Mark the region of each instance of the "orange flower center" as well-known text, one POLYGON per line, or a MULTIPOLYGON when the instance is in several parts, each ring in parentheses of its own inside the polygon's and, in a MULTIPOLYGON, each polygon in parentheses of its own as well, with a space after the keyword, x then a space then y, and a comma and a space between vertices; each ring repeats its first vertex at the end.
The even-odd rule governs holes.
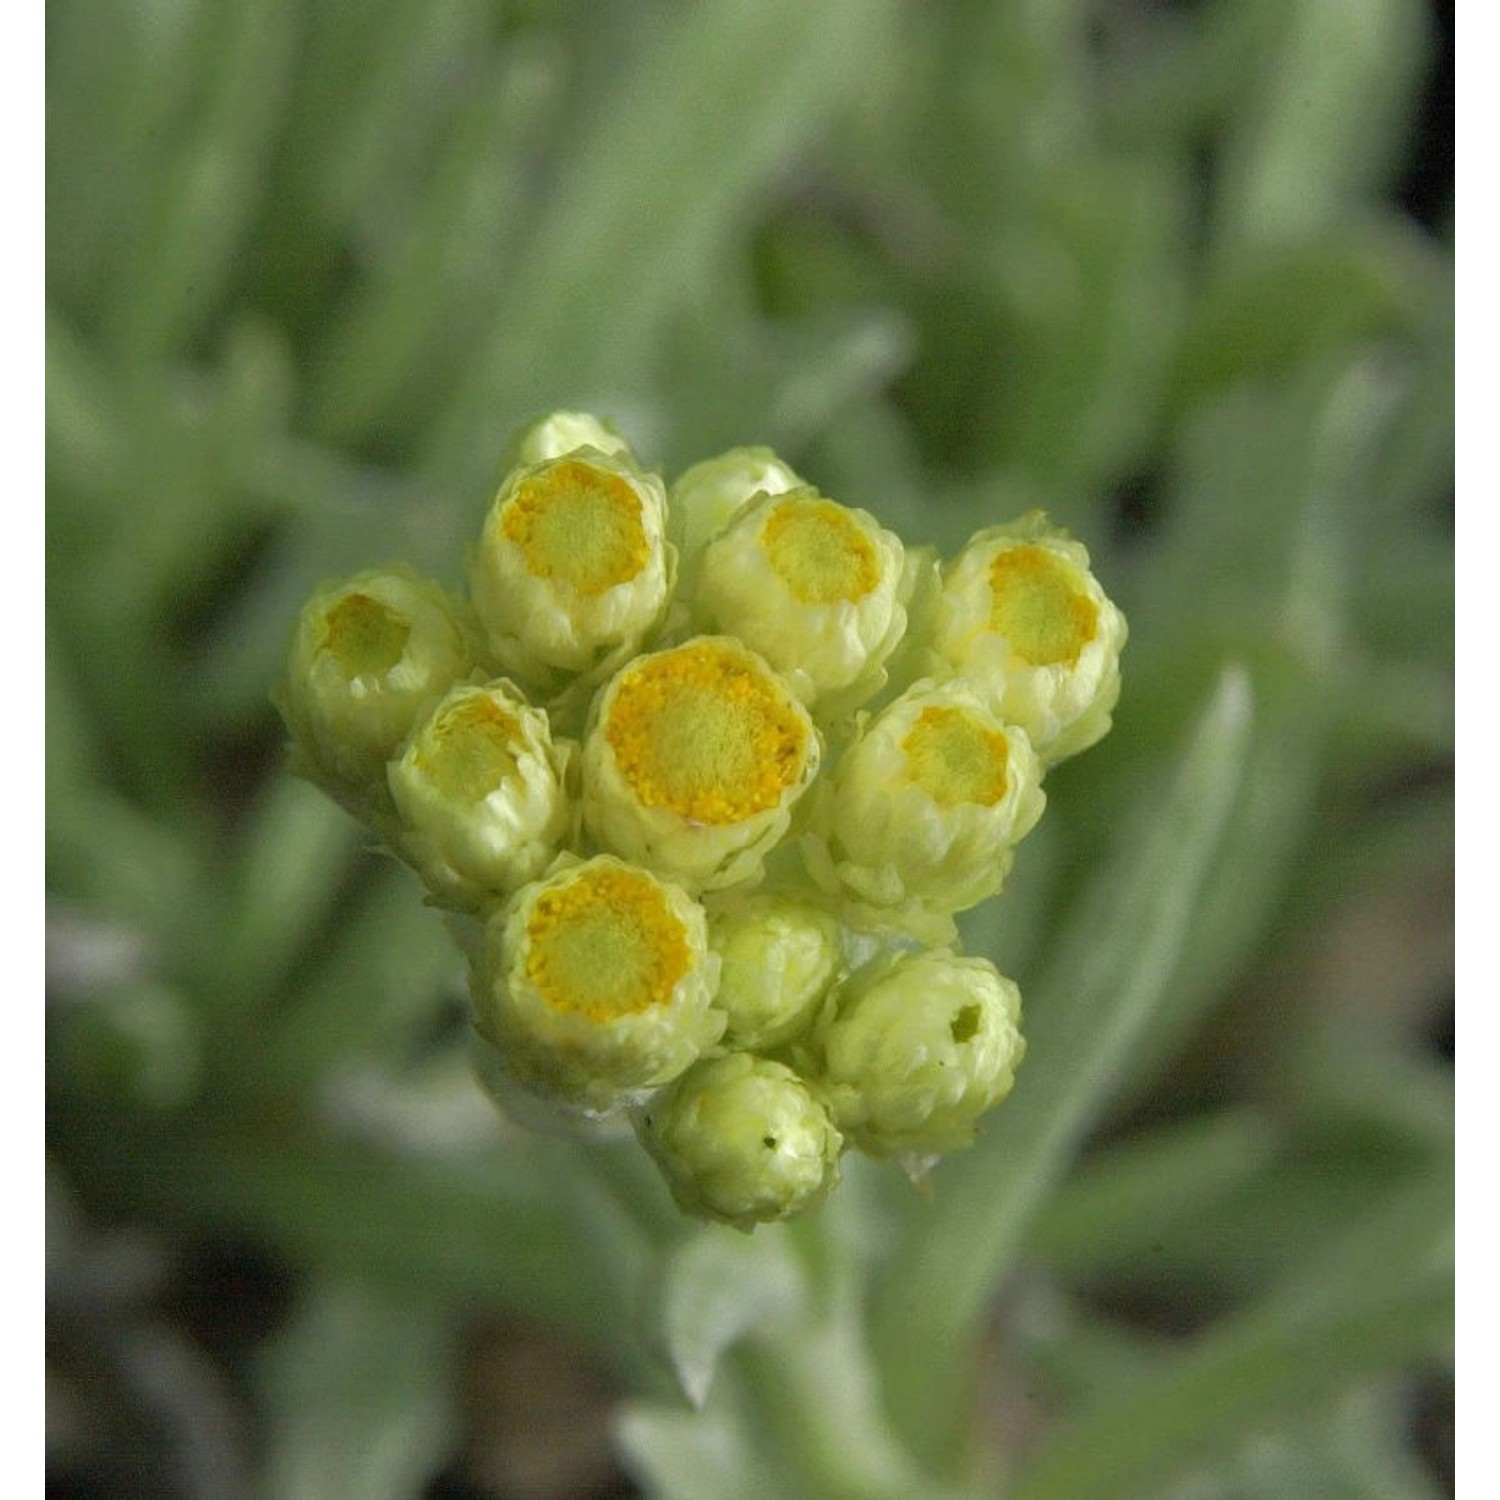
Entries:
POLYGON ((526 975, 552 1009, 604 1023, 667 1003, 694 962, 688 934, 661 886, 647 872, 605 864, 588 869, 540 894, 527 922, 526 975))
POLYGON ((564 458, 541 465, 518 485, 501 515, 502 533, 519 547, 533 576, 561 583, 581 597, 593 597, 639 576, 652 554, 643 521, 641 498, 625 477, 614 470, 575 458, 564 458))
POLYGON ((707 639, 639 660, 623 675, 603 728, 621 774, 644 806, 665 808, 696 824, 731 825, 777 806, 804 771, 810 743, 806 718, 774 674, 750 653, 707 639))

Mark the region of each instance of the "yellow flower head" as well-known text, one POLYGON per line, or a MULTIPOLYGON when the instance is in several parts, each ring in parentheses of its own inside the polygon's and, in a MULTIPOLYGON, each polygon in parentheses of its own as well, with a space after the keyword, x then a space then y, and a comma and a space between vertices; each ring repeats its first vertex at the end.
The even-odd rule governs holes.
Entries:
POLYGON ((273 697, 294 739, 295 768, 361 817, 383 817, 389 806, 385 763, 396 754, 415 723, 451 688, 475 669, 475 630, 462 603, 440 586, 403 566, 393 566, 318 586, 298 619, 283 680, 273 697))
POLYGON ((602 693, 583 755, 584 820, 599 843, 696 890, 714 889, 758 879, 764 854, 787 831, 792 807, 816 773, 821 747, 806 711, 762 658, 729 637, 698 637, 681 646, 641 657, 619 672, 602 693))
POLYGON ((511 472, 490 508, 477 550, 469 561, 473 600, 493 652, 508 669, 532 683, 551 685, 558 676, 585 672, 631 654, 661 617, 672 586, 673 556, 664 539, 665 495, 660 479, 636 468, 628 458, 585 447, 511 472))
POLYGON ((500 681, 455 688, 414 732, 402 756, 389 767, 389 784, 401 823, 398 848, 423 877, 438 903, 470 910, 509 893, 544 869, 569 828, 569 803, 565 788, 566 749, 553 743, 546 715, 530 705, 512 684, 500 681))
POLYGON ((932 942, 952 941, 952 916, 998 891, 1012 863, 1014 846, 1032 829, 1045 806, 1040 767, 1024 730, 1002 722, 966 679, 954 679, 942 684, 918 683, 862 727, 818 797, 802 849, 810 873, 823 888, 841 898, 845 917, 858 927, 893 927, 932 942))
POLYGON ((904 549, 901 540, 863 511, 846 508, 806 486, 755 499, 710 543, 704 555, 696 593, 696 609, 706 624, 736 634, 782 673, 805 703, 826 708, 831 698, 847 709, 875 693, 885 680, 883 666, 906 629, 903 597, 904 549))
POLYGON ((597 1114, 614 1108, 676 1077, 723 1033, 723 1016, 710 1008, 720 963, 708 946, 704 911, 682 889, 607 855, 566 865, 522 890, 487 926, 484 954, 472 973, 471 986, 479 1027, 504 1053, 520 1083, 597 1114))
POLYGON ((932 646, 944 668, 964 676, 989 699, 1002 718, 1025 729, 1042 761, 1051 764, 1090 746, 1108 731, 1120 688, 1119 657, 1127 636, 1126 620, 1093 577, 1086 549, 1035 512, 1013 525, 980 531, 944 572, 943 587, 936 606, 932 646))

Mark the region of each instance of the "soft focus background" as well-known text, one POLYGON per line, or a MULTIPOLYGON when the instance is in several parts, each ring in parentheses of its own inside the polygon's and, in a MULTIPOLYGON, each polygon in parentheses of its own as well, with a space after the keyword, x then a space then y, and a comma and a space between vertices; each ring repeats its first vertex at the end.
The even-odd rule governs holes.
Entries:
POLYGON ((1452 1491, 1452 11, 1406 0, 733 0, 580 4, 524 0, 48 0, 47 1070, 48 1496, 482 1500, 958 1494, 1194 1500, 1420 1500, 1452 1491), (299 602, 320 578, 401 557, 455 582, 509 435, 556 404, 608 414, 667 476, 734 443, 769 443, 826 492, 942 549, 1037 504, 1083 539, 1133 625, 1115 734, 1049 780, 1050 806, 1007 891, 965 934, 1023 984, 1032 1049, 1015 1096, 921 1197, 893 1169, 856 1170, 816 1222, 744 1237, 681 1223, 633 1153, 528 1135, 504 1123, 468 1079, 457 956, 409 872, 367 852, 353 823, 281 772, 281 729, 267 701, 299 602))

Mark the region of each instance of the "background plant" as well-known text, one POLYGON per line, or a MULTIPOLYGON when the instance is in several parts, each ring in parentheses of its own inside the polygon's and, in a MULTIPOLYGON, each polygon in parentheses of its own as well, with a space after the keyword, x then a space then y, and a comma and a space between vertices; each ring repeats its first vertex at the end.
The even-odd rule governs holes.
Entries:
POLYGON ((562 1494, 627 1482, 589 1464, 589 1413, 608 1409, 625 1474, 660 1495, 1423 1496, 1441 1492, 1451 1304, 1452 251, 1446 196, 1409 175, 1436 60, 1428 11, 1411 0, 897 5, 851 0, 577 6, 485 0, 180 0, 171 4, 48 5, 48 921, 49 1403, 58 1487, 365 1497, 547 1491, 495 1432, 517 1400, 474 1396, 508 1352, 550 1350, 571 1428, 562 1494), (744 1236, 687 1224, 632 1158, 505 1126, 468 1079, 455 959, 408 872, 367 854, 351 821, 280 772, 281 732, 267 700, 297 607, 318 579, 400 556, 444 576, 482 513, 506 437, 525 420, 557 405, 608 412, 665 471, 741 442, 768 442, 825 492, 944 550, 1035 503, 1086 540, 1133 629, 1109 752, 1058 769, 1052 807, 1006 893, 964 937, 1022 983, 1030 1051, 1011 1101, 919 1197, 893 1168, 855 1172, 815 1220, 744 1236))

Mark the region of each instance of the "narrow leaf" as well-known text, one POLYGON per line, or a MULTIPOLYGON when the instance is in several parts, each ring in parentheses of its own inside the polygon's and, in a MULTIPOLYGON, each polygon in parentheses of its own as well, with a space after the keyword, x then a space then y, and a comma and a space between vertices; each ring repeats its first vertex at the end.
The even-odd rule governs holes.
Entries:
POLYGON ((318 1285, 298 1320, 279 1337, 257 1373, 270 1428, 266 1493, 270 1500, 409 1500, 440 1465, 453 1438, 449 1393, 453 1332, 450 1321, 424 1303, 386 1297, 356 1283, 318 1285))
POLYGON ((768 1327, 795 1313, 806 1298, 801 1267, 788 1251, 784 1236, 764 1232, 752 1237, 711 1226, 688 1240, 670 1257, 664 1269, 660 1313, 667 1352, 687 1398, 695 1407, 702 1408, 721 1356, 747 1333, 768 1327))
POLYGON ((1293 1417, 1318 1400, 1329 1400, 1364 1376, 1439 1357, 1452 1339, 1453 1297, 1452 1180, 1437 1173, 1378 1209, 1317 1262, 1301 1266, 1279 1293, 1206 1336, 1187 1358, 1162 1375, 1121 1388, 1106 1404, 1075 1420, 1035 1455, 1010 1492, 1011 1500, 1123 1500, 1130 1496, 1161 1493, 1162 1481, 1180 1474, 1206 1453, 1242 1441, 1268 1422, 1293 1417))

